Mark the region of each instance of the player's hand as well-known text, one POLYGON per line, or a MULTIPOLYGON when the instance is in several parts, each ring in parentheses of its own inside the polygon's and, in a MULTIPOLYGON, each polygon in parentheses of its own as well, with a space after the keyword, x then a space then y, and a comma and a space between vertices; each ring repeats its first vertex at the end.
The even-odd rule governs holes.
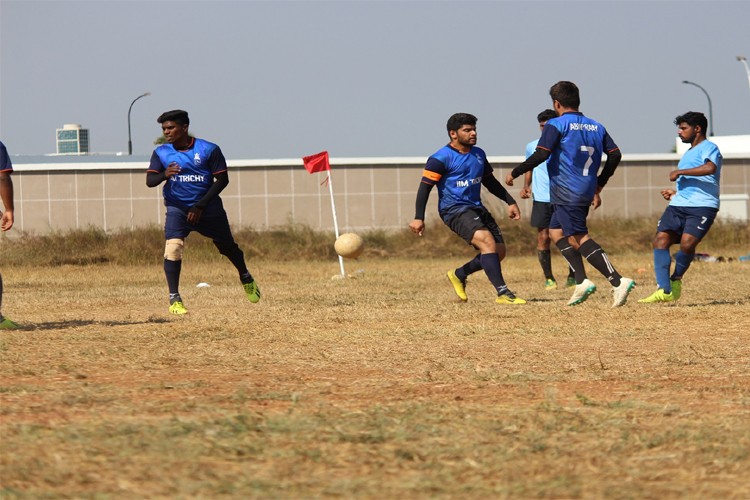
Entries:
POLYGON ((510 173, 506 175, 505 181, 506 185, 511 186, 513 186, 513 181, 514 179, 511 173, 510 173))
POLYGON ((676 191, 672 189, 665 189, 661 191, 661 194, 665 200, 671 200, 671 199, 676 193, 676 191))
POLYGON ((520 197, 523 199, 527 199, 531 197, 531 188, 526 186, 522 188, 520 192, 520 197))
POLYGON ((178 163, 174 162, 170 163, 165 171, 164 175, 166 179, 168 179, 180 173, 181 169, 178 163))
POLYGON ((514 205, 509 205, 508 210, 508 215, 509 219, 516 220, 520 220, 521 217, 521 213, 519 208, 517 204, 512 204, 514 205))
POLYGON ((680 175, 680 171, 678 170, 674 170, 669 173, 669 180, 673 182, 677 180, 677 179, 680 175))
POLYGON ((424 231, 425 227, 424 221, 418 219, 414 219, 409 225, 409 227, 413 233, 417 234, 418 236, 422 236, 424 231))
POLYGON ((196 207, 194 206, 188 211, 187 218, 188 223, 195 225, 199 222, 203 212, 203 208, 196 207))
POLYGON ((12 210, 7 210, 4 212, 0 212, 0 230, 5 231, 10 230, 14 223, 14 214, 12 210))
POLYGON ((599 193, 595 193, 591 204, 595 210, 601 206, 601 197, 599 193))

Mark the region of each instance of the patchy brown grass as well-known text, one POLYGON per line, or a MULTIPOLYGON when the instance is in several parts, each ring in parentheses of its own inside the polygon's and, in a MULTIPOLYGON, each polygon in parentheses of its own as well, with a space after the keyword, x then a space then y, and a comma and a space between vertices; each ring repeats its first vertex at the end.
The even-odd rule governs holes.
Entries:
MULTIPOLYGON (((472 254, 465 248, 463 258, 366 258, 346 264, 357 279, 330 280, 339 271, 336 260, 251 260, 251 267, 265 294, 257 306, 247 302, 227 261, 194 261, 188 248, 183 275, 183 295, 190 314, 178 319, 166 314, 166 290, 160 266, 98 264, 3 268, 5 284, 4 312, 25 325, 25 330, 0 333, 0 494, 4 498, 243 498, 247 497, 478 498, 749 498, 750 494, 750 294, 747 277, 750 263, 695 263, 686 278, 680 304, 648 306, 634 303, 654 288, 650 253, 615 254, 611 259, 624 274, 636 277, 638 286, 626 307, 613 310, 605 282, 593 275, 601 290, 579 308, 565 308, 569 290, 545 292, 535 257, 510 257, 503 266, 510 286, 530 302, 525 306, 496 306, 488 280, 480 273, 470 279, 468 304, 456 303, 444 273, 472 254)), ((555 256, 554 268, 562 278, 562 261, 555 256)))

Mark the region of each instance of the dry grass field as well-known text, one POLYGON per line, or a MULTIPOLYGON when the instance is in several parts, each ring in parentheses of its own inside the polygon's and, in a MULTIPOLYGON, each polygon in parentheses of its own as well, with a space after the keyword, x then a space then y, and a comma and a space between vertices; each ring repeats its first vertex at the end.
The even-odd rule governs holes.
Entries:
MULTIPOLYGON (((246 300, 230 264, 217 257, 197 258, 189 242, 183 273, 183 297, 190 312, 185 318, 167 315, 166 289, 156 249, 152 264, 100 263, 2 266, 5 289, 3 312, 25 326, 23 330, 0 333, 0 497, 5 498, 559 498, 750 498, 750 262, 695 262, 686 277, 682 300, 673 306, 636 304, 655 287, 649 250, 610 253, 616 266, 639 284, 625 307, 612 310, 608 286, 596 272, 589 273, 600 290, 580 307, 565 307, 570 290, 544 291, 535 255, 511 255, 503 264, 508 284, 530 303, 523 306, 497 306, 483 273, 470 278, 468 304, 457 303, 444 273, 471 255, 464 247, 449 257, 391 257, 372 251, 346 267, 356 278, 332 281, 339 268, 335 258, 250 258, 250 265, 264 293, 256 306, 246 300)), ((562 260, 556 255, 552 265, 562 279, 562 260)))

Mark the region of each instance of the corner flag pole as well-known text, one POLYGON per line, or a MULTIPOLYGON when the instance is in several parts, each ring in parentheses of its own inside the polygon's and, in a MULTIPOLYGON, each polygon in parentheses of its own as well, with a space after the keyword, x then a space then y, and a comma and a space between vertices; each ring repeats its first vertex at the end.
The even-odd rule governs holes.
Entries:
MULTIPOLYGON (((335 234, 337 240, 339 236, 339 231, 333 193, 331 172, 329 169, 328 174, 328 184, 331 202, 333 220, 334 224, 335 234)), ((344 261, 342 256, 338 255, 338 258, 340 266, 341 276, 344 277, 346 276, 344 266, 344 261)))
MULTIPOLYGON (((309 156, 302 157, 304 168, 311 174, 324 171, 328 171, 327 177, 326 181, 328 185, 331 201, 332 212, 336 239, 339 239, 339 231, 333 193, 331 171, 328 152, 323 150, 322 152, 309 156)), ((346 277, 344 266, 343 257, 338 256, 342 278, 346 277)))

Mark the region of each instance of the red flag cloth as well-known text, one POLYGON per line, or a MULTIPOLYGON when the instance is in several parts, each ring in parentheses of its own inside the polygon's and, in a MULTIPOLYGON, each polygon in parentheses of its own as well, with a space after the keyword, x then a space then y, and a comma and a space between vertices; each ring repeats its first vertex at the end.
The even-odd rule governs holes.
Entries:
POLYGON ((305 169, 311 174, 313 173, 330 170, 329 156, 327 151, 323 151, 314 155, 303 157, 303 161, 305 169))

